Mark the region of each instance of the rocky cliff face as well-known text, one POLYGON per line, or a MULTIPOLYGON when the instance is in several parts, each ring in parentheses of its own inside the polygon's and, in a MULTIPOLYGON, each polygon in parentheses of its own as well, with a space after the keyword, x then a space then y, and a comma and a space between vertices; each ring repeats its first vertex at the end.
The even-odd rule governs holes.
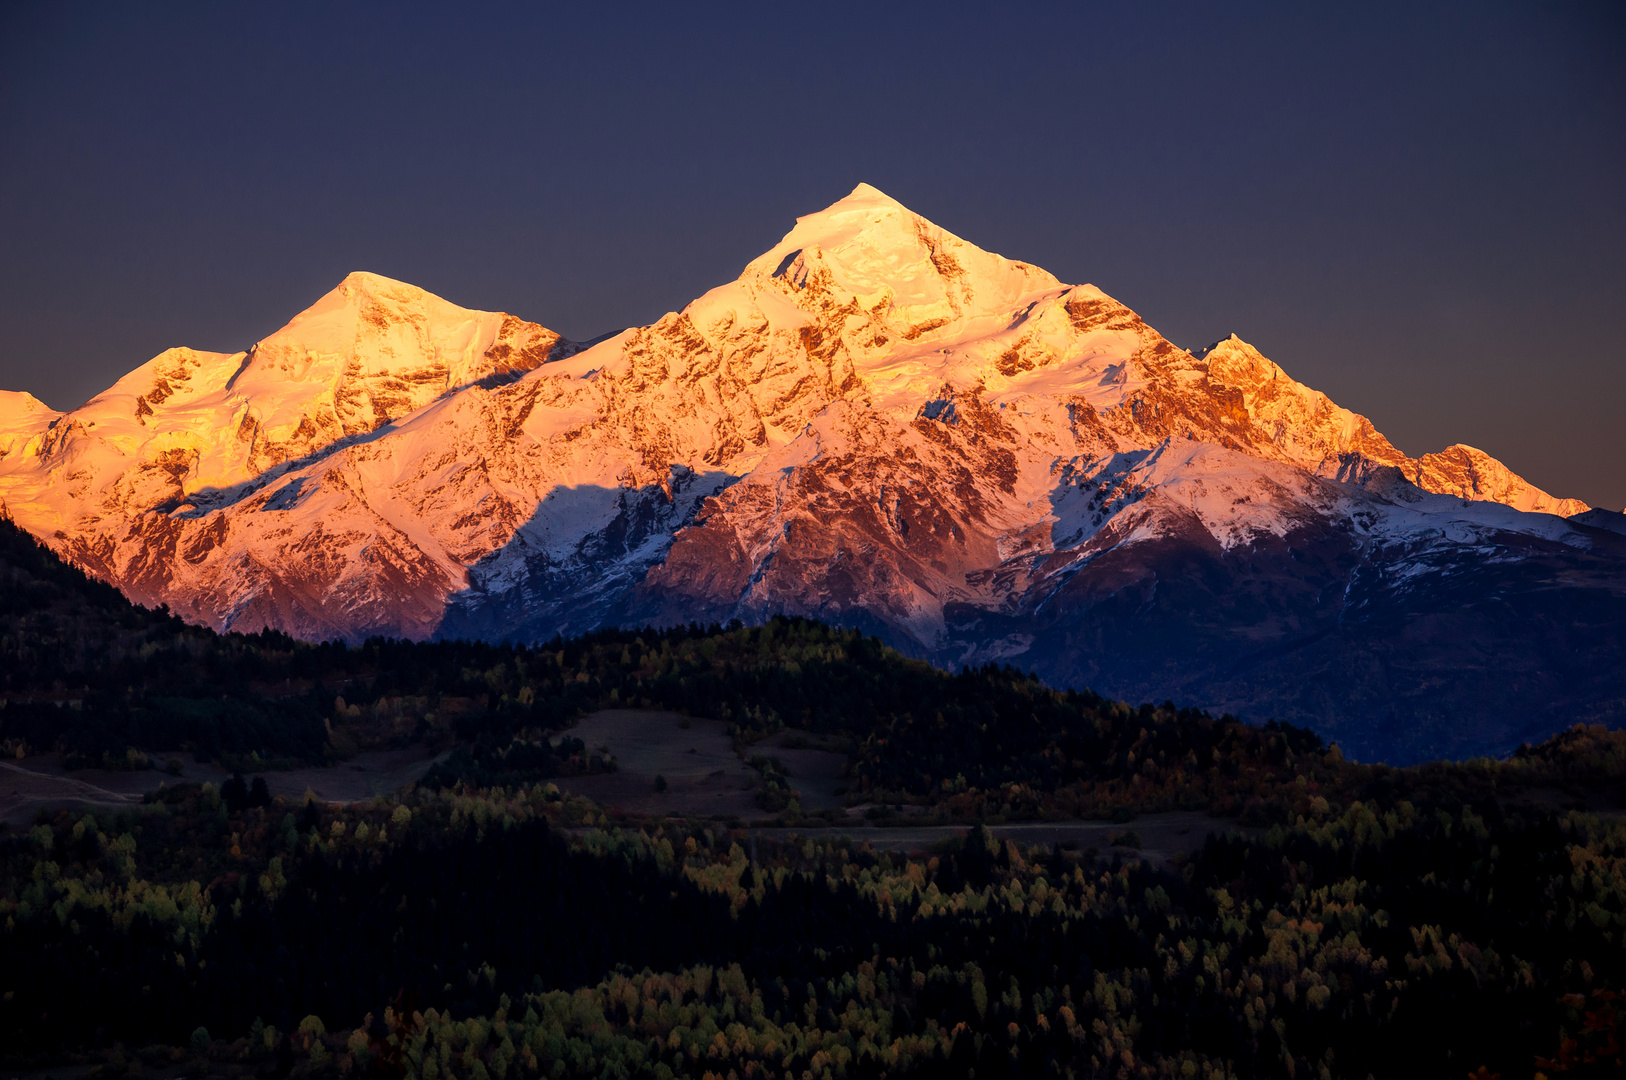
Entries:
POLYGON ((1487 650, 1533 655, 1511 623, 1479 635, 1493 596, 1539 608, 1563 593, 1596 618, 1591 648, 1559 643, 1529 694, 1545 693, 1583 654, 1593 669, 1626 639, 1626 540, 1580 515, 1586 504, 1547 495, 1469 446, 1409 459, 1376 431, 1233 336, 1198 354, 1175 347, 1105 292, 978 249, 864 185, 806 219, 739 276, 675 313, 582 350, 512 316, 466 311, 408 286, 359 273, 247 354, 164 353, 76 412, 59 416, 22 394, 0 398, 0 495, 11 514, 61 552, 134 596, 221 628, 275 626, 306 637, 433 634, 535 639, 616 622, 754 619, 785 611, 863 626, 943 664, 1011 660, 1056 680, 1136 698, 1167 697, 1313 724, 1368 752, 1395 752, 1373 712, 1392 709, 1409 755, 1501 746, 1524 730, 1446 715, 1472 698, 1471 665, 1453 664, 1453 632, 1487 650), (1409 695, 1390 632, 1353 633, 1443 603, 1437 631, 1413 650, 1439 670, 1423 679, 1436 690, 1409 695), (1295 680, 1293 663, 1326 653, 1315 694, 1295 680))

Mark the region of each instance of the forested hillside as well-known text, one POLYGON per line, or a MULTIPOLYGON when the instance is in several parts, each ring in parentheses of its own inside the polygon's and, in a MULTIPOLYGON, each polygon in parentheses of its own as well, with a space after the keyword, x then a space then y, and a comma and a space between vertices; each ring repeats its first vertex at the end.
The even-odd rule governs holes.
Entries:
MULTIPOLYGON (((1133 1076, 1406 1076, 1531 1075, 1539 1057, 1576 1063, 1571 1075, 1604 1075, 1619 1055, 1613 991, 1626 979, 1626 835, 1618 821, 1491 800, 1335 804, 1309 783, 1309 813, 1254 838, 1221 834, 1172 870, 1127 856, 993 843, 984 831, 920 857, 879 854, 835 837, 777 844, 714 824, 662 822, 606 830, 600 809, 544 786, 410 795, 351 807, 282 804, 232 809, 213 788, 180 789, 146 811, 113 817, 62 816, 0 843, 1 1038, 13 1063, 69 1049, 101 1050, 103 1075, 138 1074, 185 1060, 244 1073, 492 1078, 607 1075, 870 1076, 907 1074, 1133 1076)), ((1619 757, 1618 738, 1586 747, 1619 757)))
POLYGON ((138 767, 177 749, 250 771, 420 740, 464 748, 415 789, 351 806, 269 798, 261 787, 179 784, 124 812, 54 813, 0 836, 0 1054, 7 1066, 89 1060, 102 1077, 174 1075, 471 1078, 646 1076, 1504 1077, 1617 1075, 1622 1060, 1616 992, 1626 985, 1626 736, 1582 727, 1508 759, 1397 768, 1349 762, 1310 732, 1055 690, 1008 667, 943 673, 858 634, 810 622, 606 633, 526 648, 458 643, 308 646, 277 635, 216 635, 129 605, 0 521, 1 736, 9 754, 62 750, 77 762, 138 767), (655 706, 728 720, 741 745, 787 726, 848 746, 853 797, 971 826, 965 837, 913 855, 878 853, 828 830, 775 841, 730 821, 646 820, 563 795, 548 778, 582 765, 548 739, 585 711, 610 705, 655 706), (1111 852, 997 842, 978 822, 1084 815, 1124 822, 1111 852), (1174 808, 1210 810, 1216 835, 1170 865, 1137 856, 1136 816, 1174 808))
POLYGON ((1200 806, 1263 795, 1297 775, 1294 759, 1326 750, 1311 733, 1272 725, 1260 729, 1170 706, 1132 708, 1086 692, 1058 691, 1017 670, 989 665, 952 674, 906 657, 857 632, 781 617, 759 627, 686 627, 667 630, 613 630, 531 647, 462 642, 413 643, 375 639, 357 647, 303 644, 278 634, 219 635, 131 605, 110 588, 85 577, 8 523, 0 520, 0 570, 9 575, 3 641, 5 668, 0 744, 13 753, 63 750, 73 761, 116 767, 149 764, 157 753, 184 751, 249 771, 280 762, 330 760, 364 747, 463 740, 475 753, 459 759, 476 771, 498 765, 508 781, 547 779, 558 768, 541 737, 591 709, 616 705, 664 708, 728 721, 742 744, 786 727, 842 737, 851 748, 853 787, 884 802, 931 803, 957 819, 1109 810, 1115 805, 1200 806))

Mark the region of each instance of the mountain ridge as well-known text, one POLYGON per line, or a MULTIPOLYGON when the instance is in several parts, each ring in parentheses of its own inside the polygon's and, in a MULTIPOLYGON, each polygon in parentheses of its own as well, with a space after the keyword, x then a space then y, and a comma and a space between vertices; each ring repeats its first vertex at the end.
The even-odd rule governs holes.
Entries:
MULTIPOLYGON (((15 396, 0 412, 0 502, 61 553, 133 596, 219 628, 275 627, 301 637, 456 636, 534 640, 606 624, 802 615, 861 627, 939 664, 1034 659, 1054 682, 1105 679, 1104 693, 1199 699, 1247 654, 1341 626, 1362 579, 1389 581, 1387 596, 1436 588, 1502 553, 1553 544, 1557 561, 1617 558, 1617 534, 1570 518, 1597 511, 1535 488, 1479 449, 1458 445, 1413 460, 1365 419, 1298 382, 1234 333, 1198 355, 1174 346, 1108 293, 980 249, 863 184, 681 310, 582 347, 514 316, 469 311, 392 280, 356 273, 277 333, 241 355, 170 350, 72 414, 44 412, 15 396), (1232 577, 1251 560, 1281 564, 1255 580, 1259 609, 1240 621, 1232 597, 1199 588, 1185 613, 1146 608, 1142 617, 1228 626, 1196 685, 1106 647, 1114 666, 1047 646, 1073 632, 1050 617, 1059 606, 1087 624, 1137 581, 1161 579, 1154 548, 1186 572, 1232 577)), ((1268 696, 1228 702, 1233 711, 1284 706, 1268 696)), ((1610 575, 1594 567, 1580 576, 1614 598, 1610 575)))

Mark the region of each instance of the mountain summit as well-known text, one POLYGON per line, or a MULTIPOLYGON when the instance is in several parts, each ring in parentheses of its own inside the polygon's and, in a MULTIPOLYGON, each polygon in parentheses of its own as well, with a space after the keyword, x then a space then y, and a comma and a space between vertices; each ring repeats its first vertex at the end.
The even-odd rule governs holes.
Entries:
POLYGON ((1538 729, 1619 710, 1626 541, 1584 505, 1537 490, 1480 450, 1459 446, 1412 460, 1361 418, 1300 383, 1235 335, 1197 356, 1174 346, 1104 291, 977 248, 863 184, 682 310, 582 349, 514 316, 464 310, 403 283, 358 273, 246 354, 169 350, 72 414, 58 415, 22 394, 0 397, 0 499, 18 522, 131 595, 220 628, 277 627, 308 638, 447 635, 536 640, 609 623, 758 619, 782 611, 865 627, 907 651, 947 664, 1013 660, 1053 680, 1127 698, 1176 698, 1309 724, 1360 752, 1408 758, 1504 747, 1538 729))

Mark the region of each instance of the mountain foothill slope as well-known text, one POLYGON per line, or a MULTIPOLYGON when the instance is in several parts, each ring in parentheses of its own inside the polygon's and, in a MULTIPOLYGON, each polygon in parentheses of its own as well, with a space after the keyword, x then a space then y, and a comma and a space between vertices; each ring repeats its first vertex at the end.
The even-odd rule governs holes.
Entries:
POLYGON ((10 515, 67 557, 133 596, 218 628, 274 627, 305 638, 434 635, 536 640, 606 624, 806 615, 873 630, 901 649, 946 664, 1009 660, 1052 680, 1132 699, 1170 699, 1310 725, 1359 754, 1404 759, 1500 750, 1578 720, 1619 720, 1626 711, 1626 546, 1614 514, 1538 490, 1482 451, 1464 445, 1410 459, 1367 421, 1300 383, 1235 335, 1197 354, 1175 347, 1107 293, 979 249, 863 184, 845 199, 807 218, 736 278, 661 319, 583 348, 513 316, 464 310, 408 285, 358 273, 248 353, 165 352, 77 411, 58 415, 23 393, 0 396, 0 497, 10 515))

